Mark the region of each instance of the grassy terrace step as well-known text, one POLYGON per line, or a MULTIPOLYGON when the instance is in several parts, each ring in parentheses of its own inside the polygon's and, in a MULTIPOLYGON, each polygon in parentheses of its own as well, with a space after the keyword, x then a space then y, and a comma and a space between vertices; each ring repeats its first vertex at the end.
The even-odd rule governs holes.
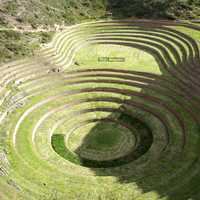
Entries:
MULTIPOLYGON (((139 28, 138 26, 131 26, 125 25, 127 26, 121 26, 121 28, 119 24, 118 27, 112 27, 112 26, 108 29, 113 30, 117 30, 119 31, 125 29, 125 30, 128 29, 128 33, 131 29, 135 29, 135 28, 139 29, 139 28)), ((146 30, 147 31, 152 32, 154 29, 154 31, 158 30, 156 31, 160 30, 162 34, 163 31, 164 33, 164 31, 166 28, 164 29, 163 27, 161 30, 156 27, 155 28, 151 30, 151 29, 147 27, 146 30)), ((101 26, 101 29, 99 26, 97 30, 100 31, 102 29, 106 30, 105 27, 106 26, 101 26)), ((172 33, 169 32, 169 30, 172 32, 172 31, 173 30, 167 29, 168 31, 168 32, 165 31, 166 34, 170 34, 171 35, 172 33)), ((143 30, 141 29, 145 30, 145 27, 143 27, 141 28, 140 29, 143 30)), ((176 36, 178 40, 178 35, 176 35, 176 36)), ((179 38, 180 40, 180 37, 179 38)))
MULTIPOLYGON (((128 81, 122 82, 122 81, 120 82, 125 84, 128 83, 133 85, 131 86, 139 86, 143 88, 147 88, 149 87, 144 85, 146 84, 139 84, 139 82, 138 83, 136 81, 136 83, 128 81)), ((83 83, 95 82, 95 80, 87 79, 86 80, 82 80, 81 82, 79 80, 79 83, 83 83)), ((70 82, 68 80, 68 77, 66 77, 66 81, 68 82, 65 83, 69 82, 68 84, 74 84, 72 83, 76 84, 77 83, 76 81, 70 82)), ((141 79, 140 77, 139 81, 140 79, 140 83, 142 81, 144 81, 148 83, 153 83, 153 81, 148 81, 144 79, 141 79)), ((161 94, 165 91, 161 92, 163 91, 158 88, 156 90, 156 88, 152 90, 159 91, 160 95, 161 94)), ((107 76, 109 78, 109 77, 112 78, 112 77, 112 75, 108 75, 110 74, 106 75, 105 73, 103 74, 101 74, 105 77, 107 76)), ((127 79, 129 77, 125 76, 121 76, 120 78, 122 79, 125 78, 127 79)), ((101 81, 102 83, 107 81, 105 79, 105 78, 103 79, 105 80, 101 81)), ((114 81, 114 78, 112 82, 115 83, 113 82, 117 83, 118 82, 114 81)), ((119 77, 119 76, 120 75, 116 76, 117 75, 113 76, 114 77, 119 77)), ((134 80, 138 81, 138 80, 136 77, 134 80)), ((86 75, 89 77, 90 77, 90 75, 86 75)), ((100 83, 100 80, 98 82, 100 83)), ((134 78, 130 79, 131 80, 134 78)), ((109 82, 111 81, 110 79, 109 82)), ((191 100, 190 98, 189 100, 191 100)), ((96 81, 97 83, 97 80, 96 81)), ((178 93, 177 94, 178 96, 178 93)))
MULTIPOLYGON (((200 59, 197 27, 191 24, 183 23, 144 21, 101 21, 72 26, 55 36, 52 42, 38 52, 36 57, 3 65, 0 76, 1 90, 0 96, 2 100, 0 107, 2 119, 0 123, 0 155, 5 155, 9 162, 8 175, 0 176, 0 198, 20 200, 37 200, 42 199, 55 200, 74 199, 137 200, 156 199, 185 200, 191 198, 198 200, 200 175, 199 149, 200 145, 200 118, 199 114, 200 86, 199 80, 200 74, 200 59), (125 57, 126 61, 122 63, 116 63, 98 62, 98 57, 125 57), (196 30, 195 36, 189 36, 189 30, 196 30), (182 32, 179 26, 184 27, 182 32)), ((2 160, 0 158, 0 173, 2 160)))
MULTIPOLYGON (((193 73, 192 71, 191 73, 193 73)), ((63 40, 62 39, 62 41, 63 41, 63 40)), ((187 42, 187 44, 188 44, 188 43, 187 42)), ((189 45, 189 47, 190 47, 190 46, 189 45)), ((181 71, 181 73, 182 73, 182 72, 181 71)))

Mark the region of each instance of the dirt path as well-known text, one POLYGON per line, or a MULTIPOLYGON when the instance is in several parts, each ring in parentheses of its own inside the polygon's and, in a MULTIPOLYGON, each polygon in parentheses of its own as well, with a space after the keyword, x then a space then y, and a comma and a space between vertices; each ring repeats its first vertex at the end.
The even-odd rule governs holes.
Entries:
POLYGON ((14 31, 23 33, 27 32, 31 33, 46 32, 53 32, 57 31, 56 32, 64 30, 66 27, 62 27, 61 29, 58 25, 58 27, 53 27, 45 29, 41 28, 37 28, 37 29, 22 27, 22 28, 15 27, 11 28, 0 28, 0 31, 14 31))

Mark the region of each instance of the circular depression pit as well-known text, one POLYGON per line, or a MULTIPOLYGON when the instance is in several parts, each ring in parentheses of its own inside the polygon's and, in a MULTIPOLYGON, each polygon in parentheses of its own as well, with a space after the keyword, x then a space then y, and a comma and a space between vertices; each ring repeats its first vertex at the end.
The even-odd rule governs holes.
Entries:
POLYGON ((151 146, 153 142, 153 138, 152 131, 146 124, 146 123, 126 113, 122 113, 118 116, 113 118, 111 116, 104 119, 85 119, 84 121, 73 124, 69 130, 64 134, 56 132, 57 133, 52 135, 51 142, 53 148, 56 153, 65 159, 77 165, 81 165, 87 167, 96 168, 115 167, 123 165, 131 162, 141 157, 148 151, 151 146), (91 126, 87 127, 89 124, 93 124, 91 126))

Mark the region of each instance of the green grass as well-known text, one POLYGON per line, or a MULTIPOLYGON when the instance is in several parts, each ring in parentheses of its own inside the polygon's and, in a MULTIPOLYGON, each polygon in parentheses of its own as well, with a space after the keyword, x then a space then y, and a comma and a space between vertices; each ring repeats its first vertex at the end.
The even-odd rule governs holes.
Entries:
POLYGON ((52 140, 52 147, 54 148, 55 152, 56 152, 62 157, 76 164, 81 164, 81 160, 77 157, 79 156, 72 155, 74 154, 68 150, 65 145, 64 138, 64 136, 62 135, 53 135, 52 140))
MULTIPOLYGON (((64 135, 58 134, 53 135, 51 142, 55 152, 65 159, 76 164, 94 168, 99 167, 112 167, 124 164, 136 159, 147 151, 150 147, 152 143, 152 136, 151 131, 147 125, 143 122, 135 118, 135 119, 128 115, 124 114, 116 118, 123 123, 127 123, 130 127, 134 128, 131 133, 137 135, 140 139, 140 143, 137 148, 133 154, 131 149, 128 151, 130 155, 128 156, 113 159, 106 161, 99 161, 93 160, 96 156, 94 153, 92 160, 82 157, 82 151, 90 152, 92 149, 92 152, 98 151, 103 152, 109 151, 113 152, 113 157, 115 152, 119 148, 115 148, 122 143, 122 136, 127 134, 131 134, 125 129, 120 128, 116 125, 110 124, 100 122, 96 124, 93 128, 88 131, 86 135, 84 132, 84 137, 81 135, 83 134, 82 129, 78 129, 68 138, 69 142, 69 148, 65 143, 64 135), (79 145, 73 150, 78 154, 72 153, 71 148, 76 141, 79 145), (81 142, 78 141, 81 140, 81 142)), ((70 132, 71 130, 65 126, 64 131, 70 132)), ((132 138, 128 137, 128 142, 131 142, 132 138)), ((73 123, 69 121, 66 123, 70 124, 73 123)), ((84 117, 86 118, 90 116, 89 115, 84 117)), ((133 145, 131 148, 135 148, 133 145)), ((135 142, 133 139, 133 144, 135 142)), ((58 130, 55 132, 59 132, 58 130)))
POLYGON ((184 33, 197 40, 200 41, 200 34, 198 30, 191 29, 186 27, 180 26, 176 26, 174 27, 170 27, 172 28, 179 31, 184 33))
POLYGON ((108 124, 110 123, 103 124, 105 123, 100 123, 89 132, 88 137, 84 139, 84 141, 85 147, 91 149, 99 151, 104 150, 111 148, 120 142, 122 134, 124 134, 120 132, 124 130, 122 129, 121 131, 119 127, 114 124, 108 124))
POLYGON ((139 50, 135 48, 128 47, 116 45, 101 45, 96 44, 98 45, 88 45, 88 46, 81 49, 76 53, 76 55, 74 59, 74 63, 76 63, 80 66, 74 65, 74 67, 83 69, 86 68, 108 68, 123 69, 127 69, 135 71, 147 72, 152 73, 161 74, 158 64, 154 58, 154 57, 143 51, 139 50), (125 62, 98 62, 98 57, 121 57, 125 59, 125 62))

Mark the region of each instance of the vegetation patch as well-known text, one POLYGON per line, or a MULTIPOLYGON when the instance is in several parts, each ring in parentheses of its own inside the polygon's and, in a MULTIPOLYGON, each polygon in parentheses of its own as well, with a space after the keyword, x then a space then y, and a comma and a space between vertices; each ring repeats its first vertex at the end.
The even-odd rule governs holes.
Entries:
POLYGON ((75 57, 74 60, 75 66, 73 67, 81 67, 82 69, 91 67, 96 68, 109 68, 122 69, 124 68, 129 69, 135 71, 139 71, 152 73, 161 74, 158 64, 153 56, 144 51, 135 48, 123 46, 124 45, 111 45, 97 44, 95 45, 90 45, 81 49, 77 52, 75 57), (99 62, 99 57, 106 57, 110 58, 117 57, 123 57, 125 60, 125 62, 99 62))
POLYGON ((36 51, 40 48, 40 44, 43 43, 47 43, 51 40, 53 33, 22 33, 14 31, 8 30, 4 31, 0 29, 0 41, 1 45, 0 50, 0 63, 7 62, 11 60, 14 60, 30 56, 34 56, 36 51))

